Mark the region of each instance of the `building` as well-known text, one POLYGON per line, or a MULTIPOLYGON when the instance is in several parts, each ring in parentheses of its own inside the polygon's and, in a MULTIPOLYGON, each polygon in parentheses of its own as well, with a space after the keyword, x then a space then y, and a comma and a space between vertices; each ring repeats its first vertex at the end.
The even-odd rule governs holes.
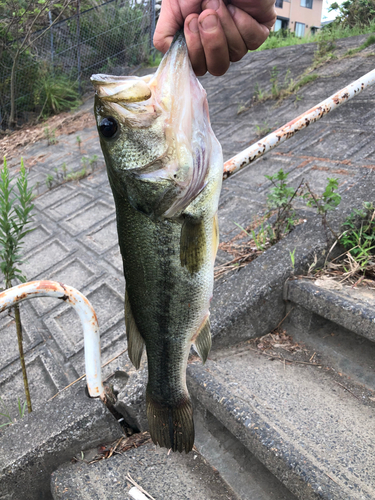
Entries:
POLYGON ((281 29, 289 29, 296 34, 296 36, 302 37, 312 31, 316 31, 321 26, 321 19, 323 4, 323 0, 276 0, 276 5, 277 19, 274 27, 274 31, 277 31, 281 29))

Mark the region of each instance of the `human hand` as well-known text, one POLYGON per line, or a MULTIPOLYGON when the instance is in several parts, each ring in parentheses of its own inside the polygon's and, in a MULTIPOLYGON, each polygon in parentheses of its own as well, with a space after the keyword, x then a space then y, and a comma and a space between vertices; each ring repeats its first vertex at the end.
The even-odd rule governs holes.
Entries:
POLYGON ((276 19, 274 0, 233 0, 230 4, 226 5, 227 0, 167 0, 162 0, 160 17, 154 35, 154 46, 164 54, 168 49, 176 32, 183 26, 190 59, 195 72, 199 77, 208 71, 215 76, 223 75, 229 67, 230 61, 234 62, 239 60, 250 50, 255 50, 265 41, 276 19))

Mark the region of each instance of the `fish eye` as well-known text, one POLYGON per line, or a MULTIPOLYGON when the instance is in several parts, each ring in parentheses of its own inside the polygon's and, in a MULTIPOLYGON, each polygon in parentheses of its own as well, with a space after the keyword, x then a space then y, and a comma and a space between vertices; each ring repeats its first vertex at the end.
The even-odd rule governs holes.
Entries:
POLYGON ((102 135, 106 138, 112 138, 116 133, 118 128, 118 124, 116 120, 112 117, 107 117, 102 119, 99 125, 99 130, 102 135))

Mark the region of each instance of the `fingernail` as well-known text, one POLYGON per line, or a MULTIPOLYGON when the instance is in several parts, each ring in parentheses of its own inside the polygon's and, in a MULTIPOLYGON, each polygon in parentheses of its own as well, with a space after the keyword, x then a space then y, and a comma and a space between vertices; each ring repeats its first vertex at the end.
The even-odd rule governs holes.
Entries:
POLYGON ((212 14, 205 17, 201 23, 202 27, 204 31, 213 31, 217 26, 217 16, 212 14))
POLYGON ((235 7, 231 4, 227 5, 227 8, 232 17, 234 17, 236 11, 235 7))
POLYGON ((220 4, 219 0, 209 0, 204 3, 204 9, 210 9, 215 10, 215 11, 219 9, 220 5, 220 4))
POLYGON ((199 31, 198 22, 198 18, 196 17, 192 19, 189 24, 189 30, 194 33, 200 32, 199 31))

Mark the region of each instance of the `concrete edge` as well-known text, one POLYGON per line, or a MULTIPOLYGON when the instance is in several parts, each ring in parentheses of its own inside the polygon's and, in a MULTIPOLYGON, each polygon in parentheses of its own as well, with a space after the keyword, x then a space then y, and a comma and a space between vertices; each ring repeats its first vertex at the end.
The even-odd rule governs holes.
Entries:
POLYGON ((221 384, 212 378, 199 363, 188 365, 187 380, 189 389, 203 406, 209 411, 259 460, 266 466, 268 470, 292 492, 298 498, 308 500, 341 498, 342 490, 305 456, 300 453, 294 446, 292 442, 285 442, 285 438, 259 415, 254 407, 250 406, 243 400, 237 399, 221 384))
POLYGON ((29 414, 10 427, 0 438, 0 499, 25 500, 43 500, 51 499, 50 484, 50 474, 65 462, 69 461, 75 456, 79 456, 81 451, 119 439, 123 434, 121 426, 100 399, 87 397, 85 387, 80 387, 71 391, 66 397, 48 402, 41 408, 29 414))
MULTIPOLYGON (((322 264, 334 240, 332 234, 324 229, 320 217, 312 214, 305 223, 297 227, 283 240, 269 249, 240 271, 218 281, 215 285, 214 294, 211 306, 211 326, 214 347, 228 346, 253 337, 267 334, 275 328, 285 316, 286 308, 282 289, 287 279, 294 275, 305 274, 316 257, 318 265, 322 264), (295 263, 293 268, 290 255, 295 250, 295 263)), ((362 202, 375 199, 375 171, 370 169, 363 175, 358 177, 357 182, 349 187, 344 186, 341 204, 328 217, 330 227, 339 232, 344 221, 354 208, 362 208, 362 202)))
POLYGON ((303 280, 295 280, 287 282, 285 299, 300 305, 324 318, 329 320, 366 338, 374 342, 375 340, 375 309, 365 303, 360 303, 349 297, 344 297, 335 291, 322 288, 311 282, 303 280))

